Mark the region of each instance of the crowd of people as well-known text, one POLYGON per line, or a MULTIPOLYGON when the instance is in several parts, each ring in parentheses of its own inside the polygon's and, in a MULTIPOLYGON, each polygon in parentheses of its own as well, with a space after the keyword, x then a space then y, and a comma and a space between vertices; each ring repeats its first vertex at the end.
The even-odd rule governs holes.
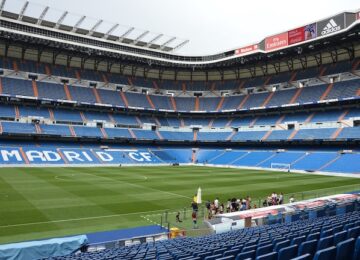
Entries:
MULTIPOLYGON (((212 202, 208 200, 204 203, 207 210, 207 218, 210 219, 215 215, 226 213, 234 212, 252 209, 257 208, 257 205, 251 203, 251 196, 247 196, 244 198, 236 198, 228 199, 225 204, 220 201, 217 196, 212 202)), ((262 204, 263 207, 271 206, 276 205, 282 205, 284 202, 284 196, 282 192, 278 193, 274 192, 268 196, 264 200, 262 204)), ((192 210, 192 214, 193 228, 197 228, 198 208, 198 204, 196 198, 196 194, 191 204, 192 210)), ((176 222, 182 222, 180 215, 180 211, 176 215, 176 222)), ((295 201, 294 196, 290 196, 289 203, 294 203, 295 201)))

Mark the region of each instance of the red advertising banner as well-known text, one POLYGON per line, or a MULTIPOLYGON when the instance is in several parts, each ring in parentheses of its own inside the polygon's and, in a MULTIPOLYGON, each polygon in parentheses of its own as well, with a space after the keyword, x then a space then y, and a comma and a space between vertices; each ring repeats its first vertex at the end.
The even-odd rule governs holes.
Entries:
POLYGON ((265 49, 266 51, 273 50, 288 46, 288 32, 284 33, 269 37, 265 39, 265 49))
POLYGON ((235 55, 239 55, 254 51, 258 49, 258 45, 256 44, 252 45, 251 45, 244 47, 240 48, 236 50, 235 51, 235 55))
POLYGON ((301 27, 290 31, 288 31, 288 43, 289 45, 304 41, 305 39, 305 27, 301 27))

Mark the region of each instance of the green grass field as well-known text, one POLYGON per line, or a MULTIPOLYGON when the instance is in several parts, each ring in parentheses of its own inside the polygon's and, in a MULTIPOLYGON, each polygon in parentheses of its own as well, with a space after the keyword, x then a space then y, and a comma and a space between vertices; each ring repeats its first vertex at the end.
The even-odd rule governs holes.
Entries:
MULTIPOLYGON (((253 198, 253 202, 257 204, 258 199, 267 195, 273 191, 282 192, 286 194, 296 194, 297 199, 307 198, 356 190, 360 190, 360 179, 278 172, 200 167, 157 167, 100 168, 0 168, 0 243, 20 241, 125 228, 152 224, 143 216, 158 216, 167 210, 173 212, 190 206, 191 200, 199 185, 203 192, 203 200, 212 200, 217 196, 224 202, 231 197, 242 197, 249 195, 253 198)), ((150 217, 156 222, 161 217, 150 217)))

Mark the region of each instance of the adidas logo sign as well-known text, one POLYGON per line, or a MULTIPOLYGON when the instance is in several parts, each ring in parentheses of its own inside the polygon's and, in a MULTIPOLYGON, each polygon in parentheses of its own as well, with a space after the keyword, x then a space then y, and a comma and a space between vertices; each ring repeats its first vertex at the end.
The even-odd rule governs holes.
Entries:
POLYGON ((333 33, 340 30, 341 28, 341 26, 338 26, 334 20, 332 18, 323 29, 321 33, 321 35, 326 35, 332 33, 333 33))

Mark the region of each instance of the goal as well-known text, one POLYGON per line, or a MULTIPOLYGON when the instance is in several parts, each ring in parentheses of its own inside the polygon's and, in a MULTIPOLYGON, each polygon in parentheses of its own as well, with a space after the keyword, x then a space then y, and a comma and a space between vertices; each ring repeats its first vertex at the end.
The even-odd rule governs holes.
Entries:
POLYGON ((273 169, 277 169, 287 171, 289 172, 291 168, 291 165, 290 164, 280 163, 271 163, 271 168, 273 169))

